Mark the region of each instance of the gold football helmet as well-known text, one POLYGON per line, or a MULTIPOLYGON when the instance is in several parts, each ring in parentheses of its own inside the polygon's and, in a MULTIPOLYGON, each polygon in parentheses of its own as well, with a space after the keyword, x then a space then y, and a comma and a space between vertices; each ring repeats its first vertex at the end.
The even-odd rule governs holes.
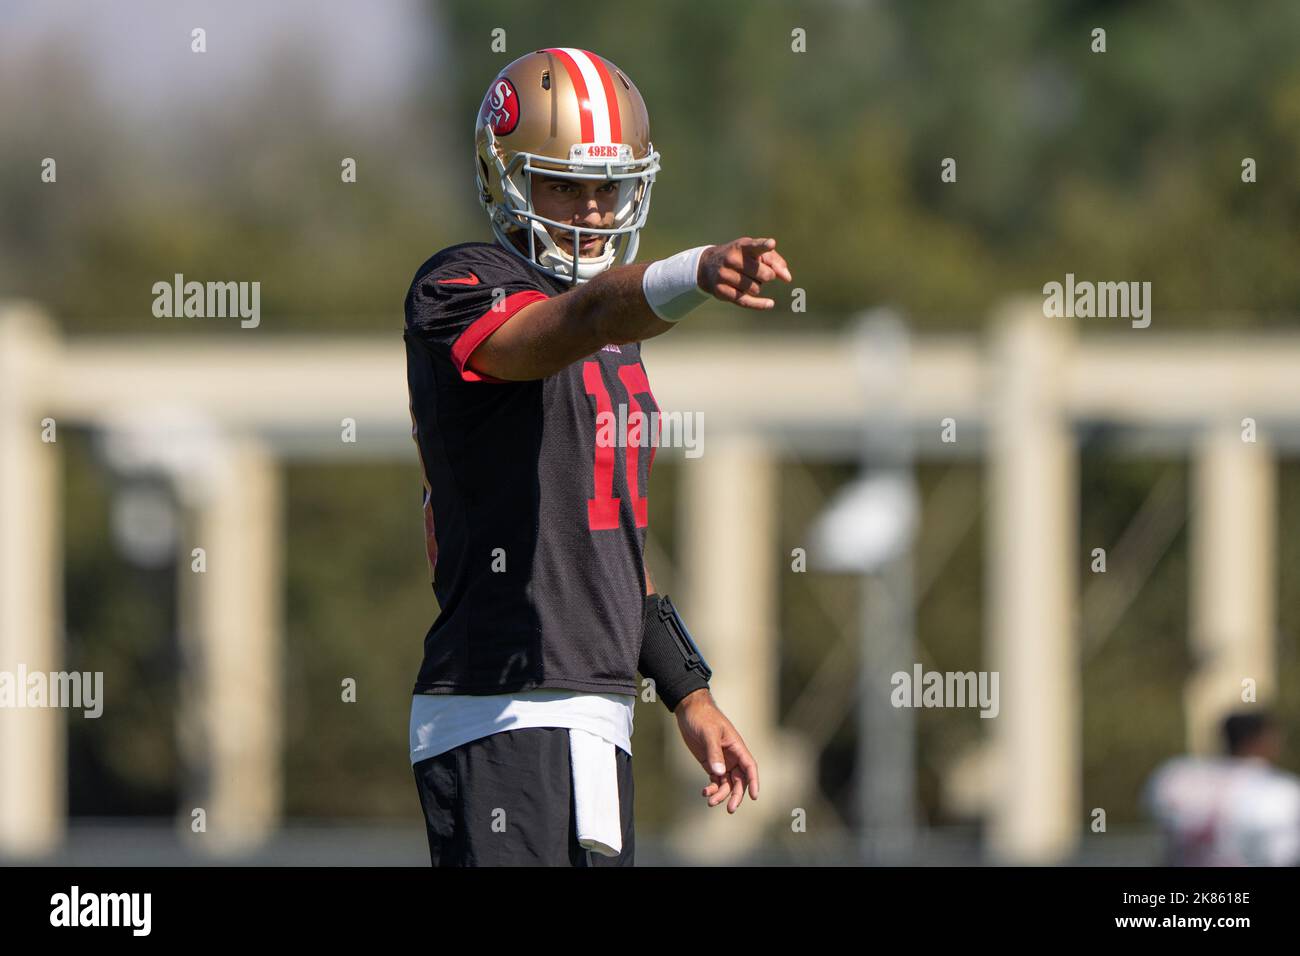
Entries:
POLYGON ((572 48, 551 48, 530 53, 508 64, 494 79, 483 100, 476 123, 476 171, 480 201, 489 214, 494 235, 507 248, 547 274, 577 284, 635 258, 641 229, 648 216, 652 186, 660 160, 649 139, 648 113, 639 91, 619 68, 598 55, 572 48), (615 181, 618 185, 613 228, 591 228, 541 217, 532 206, 532 173, 578 181, 615 181), (574 253, 581 249, 584 237, 606 236, 600 256, 576 258, 556 244, 547 226, 572 232, 574 253), (526 255, 509 237, 525 230, 527 234, 526 255))

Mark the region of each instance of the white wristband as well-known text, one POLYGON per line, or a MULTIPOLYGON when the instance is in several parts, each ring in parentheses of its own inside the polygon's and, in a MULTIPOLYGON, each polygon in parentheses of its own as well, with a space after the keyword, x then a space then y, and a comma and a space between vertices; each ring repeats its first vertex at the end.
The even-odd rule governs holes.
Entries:
POLYGON ((642 287, 648 306, 662 319, 669 322, 679 321, 695 308, 711 297, 708 293, 699 288, 697 279, 700 259, 703 252, 711 246, 700 246, 651 263, 644 273, 642 287))

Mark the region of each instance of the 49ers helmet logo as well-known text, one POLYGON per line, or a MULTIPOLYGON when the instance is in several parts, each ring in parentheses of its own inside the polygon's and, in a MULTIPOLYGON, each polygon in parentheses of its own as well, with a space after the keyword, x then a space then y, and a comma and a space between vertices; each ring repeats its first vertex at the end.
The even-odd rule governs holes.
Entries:
POLYGON ((495 135, 507 135, 515 129, 519 121, 519 98, 513 85, 508 78, 499 77, 489 90, 483 105, 483 117, 485 122, 492 130, 495 135))

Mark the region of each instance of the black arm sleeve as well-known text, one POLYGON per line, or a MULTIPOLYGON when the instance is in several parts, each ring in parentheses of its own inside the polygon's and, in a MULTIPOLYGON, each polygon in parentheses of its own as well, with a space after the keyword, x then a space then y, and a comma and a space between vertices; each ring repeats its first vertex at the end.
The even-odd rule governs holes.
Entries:
POLYGON ((651 593, 646 595, 643 612, 643 634, 638 669, 642 675, 654 681, 657 692, 671 713, 689 693, 708 687, 712 672, 668 596, 651 593))

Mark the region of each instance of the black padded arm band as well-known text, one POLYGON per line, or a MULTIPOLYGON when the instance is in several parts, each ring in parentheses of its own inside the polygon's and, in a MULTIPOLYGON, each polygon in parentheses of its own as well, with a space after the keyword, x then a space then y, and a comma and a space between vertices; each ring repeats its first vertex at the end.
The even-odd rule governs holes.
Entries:
POLYGON ((707 686, 712 673, 673 604, 668 596, 652 593, 647 595, 644 603, 642 640, 638 669, 642 675, 654 681, 656 691, 671 713, 688 694, 707 686))

